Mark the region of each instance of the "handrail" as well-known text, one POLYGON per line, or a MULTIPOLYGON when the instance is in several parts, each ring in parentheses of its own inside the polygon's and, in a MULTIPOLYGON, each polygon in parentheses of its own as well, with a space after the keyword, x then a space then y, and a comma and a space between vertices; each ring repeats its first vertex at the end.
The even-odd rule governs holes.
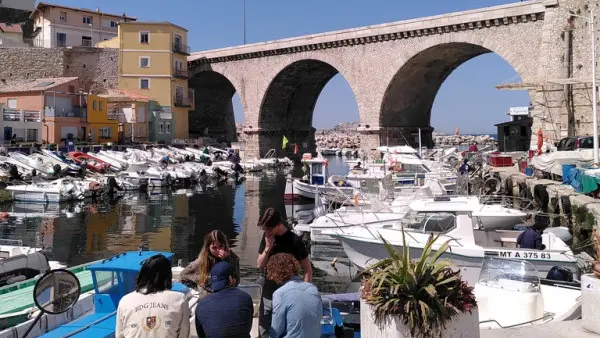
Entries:
POLYGON ((507 326, 503 326, 495 320, 493 319, 482 321, 479 322, 480 326, 481 324, 490 323, 494 323, 499 326, 499 328, 505 329, 507 328, 511 328, 523 325, 530 324, 531 324, 538 321, 545 320, 549 318, 551 321, 554 317, 554 314, 547 314, 537 319, 532 320, 525 322, 520 323, 507 326))

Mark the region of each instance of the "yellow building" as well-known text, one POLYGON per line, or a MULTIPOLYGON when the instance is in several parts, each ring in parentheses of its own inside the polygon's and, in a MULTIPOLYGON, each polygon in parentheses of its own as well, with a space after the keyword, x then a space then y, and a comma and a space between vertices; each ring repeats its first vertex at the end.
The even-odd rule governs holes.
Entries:
POLYGON ((89 141, 90 135, 92 139, 91 142, 99 143, 118 142, 118 115, 108 112, 108 101, 106 98, 94 95, 88 95, 87 99, 88 107, 87 121, 88 123, 88 134, 85 138, 89 141))
POLYGON ((150 135, 159 135, 163 139, 171 140, 171 138, 184 139, 189 135, 188 114, 193 104, 193 92, 188 89, 187 57, 189 53, 189 48, 186 44, 187 38, 187 30, 171 23, 165 22, 124 22, 119 25, 117 38, 99 43, 95 46, 103 48, 118 48, 120 52, 120 72, 119 89, 126 90, 150 97, 157 102, 158 106, 149 116, 150 128, 156 128, 156 131, 151 130, 150 135), (174 128, 171 132, 171 124, 174 128))

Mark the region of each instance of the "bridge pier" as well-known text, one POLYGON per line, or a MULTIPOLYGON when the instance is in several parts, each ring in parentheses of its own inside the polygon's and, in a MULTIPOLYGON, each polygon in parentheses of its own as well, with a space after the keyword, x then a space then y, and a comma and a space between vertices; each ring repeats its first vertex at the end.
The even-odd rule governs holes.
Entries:
POLYGON ((295 145, 298 144, 298 157, 307 152, 315 153, 316 149, 315 134, 315 129, 303 130, 268 129, 262 128, 244 128, 243 132, 246 140, 245 151, 245 157, 249 159, 252 158, 261 158, 271 149, 275 149, 276 157, 288 157, 293 158, 295 145), (283 150, 283 141, 284 135, 288 141, 286 148, 283 150))
POLYGON ((434 147, 432 135, 434 128, 430 126, 426 127, 417 127, 412 126, 400 127, 361 126, 357 129, 361 136, 361 147, 363 151, 370 151, 382 145, 392 146, 408 145, 418 149, 419 143, 419 128, 421 129, 421 145, 424 147, 430 148, 434 147))

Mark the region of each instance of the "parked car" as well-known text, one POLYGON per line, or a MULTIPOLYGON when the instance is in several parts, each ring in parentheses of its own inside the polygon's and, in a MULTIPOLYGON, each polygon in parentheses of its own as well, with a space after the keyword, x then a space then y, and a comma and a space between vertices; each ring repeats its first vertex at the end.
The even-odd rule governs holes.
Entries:
POLYGON ((593 149, 593 136, 577 136, 575 137, 567 137, 560 140, 557 145, 557 151, 572 151, 578 149, 593 149))

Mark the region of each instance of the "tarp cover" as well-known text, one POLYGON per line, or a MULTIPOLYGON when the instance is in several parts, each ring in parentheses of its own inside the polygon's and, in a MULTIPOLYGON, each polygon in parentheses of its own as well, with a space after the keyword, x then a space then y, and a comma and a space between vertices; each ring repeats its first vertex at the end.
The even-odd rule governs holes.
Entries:
POLYGON ((591 149, 590 150, 560 151, 543 154, 532 158, 531 163, 534 168, 557 175, 562 176, 562 164, 572 164, 582 168, 589 167, 593 162, 593 155, 591 149))

